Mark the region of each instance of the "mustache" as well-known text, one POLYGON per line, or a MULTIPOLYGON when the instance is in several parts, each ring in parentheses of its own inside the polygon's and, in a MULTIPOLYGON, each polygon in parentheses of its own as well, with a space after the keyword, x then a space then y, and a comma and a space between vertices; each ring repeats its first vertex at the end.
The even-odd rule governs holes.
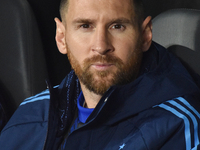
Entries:
POLYGON ((122 60, 118 57, 113 55, 96 55, 90 58, 86 58, 83 63, 84 63, 85 68, 87 65, 88 69, 89 67, 90 66, 95 63, 99 62, 100 63, 109 63, 117 66, 118 67, 122 66, 123 64, 122 60))

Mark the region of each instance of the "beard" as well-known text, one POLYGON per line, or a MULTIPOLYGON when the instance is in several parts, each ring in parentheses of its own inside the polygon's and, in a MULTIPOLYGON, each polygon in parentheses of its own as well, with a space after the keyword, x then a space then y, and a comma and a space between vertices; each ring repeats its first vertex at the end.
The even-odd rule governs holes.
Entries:
POLYGON ((81 83, 90 91, 102 96, 111 86, 116 85, 122 85, 130 82, 136 79, 139 72, 143 53, 142 54, 142 50, 140 50, 140 44, 138 44, 138 45, 127 61, 127 63, 123 63, 123 61, 118 57, 110 54, 102 55, 96 55, 90 58, 86 58, 83 62, 83 66, 82 68, 76 59, 71 52, 69 48, 68 49, 68 53, 67 53, 70 63, 81 83), (97 62, 110 64, 114 65, 116 69, 107 69, 102 71, 100 70, 92 70, 91 68, 92 64, 97 63, 97 62))

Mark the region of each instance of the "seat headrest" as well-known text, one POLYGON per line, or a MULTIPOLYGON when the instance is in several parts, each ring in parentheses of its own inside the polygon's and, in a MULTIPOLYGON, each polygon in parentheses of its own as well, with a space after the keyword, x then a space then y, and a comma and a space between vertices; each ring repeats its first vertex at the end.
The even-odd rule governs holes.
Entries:
POLYGON ((158 43, 162 45, 171 51, 175 54, 189 67, 194 71, 200 74, 200 41, 199 43, 200 35, 200 11, 198 10, 186 9, 173 9, 162 13, 155 17, 152 22, 153 24, 153 40, 158 43))

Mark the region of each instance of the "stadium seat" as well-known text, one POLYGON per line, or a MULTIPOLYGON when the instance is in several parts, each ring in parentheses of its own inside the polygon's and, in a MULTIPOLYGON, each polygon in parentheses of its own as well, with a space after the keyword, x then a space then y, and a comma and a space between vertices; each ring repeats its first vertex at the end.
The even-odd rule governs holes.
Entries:
POLYGON ((153 40, 167 48, 170 51, 179 57, 180 59, 186 67, 188 69, 192 72, 197 72, 200 76, 200 12, 199 10, 189 9, 173 9, 162 13, 155 17, 152 22, 153 24, 153 40))
POLYGON ((46 88, 45 80, 48 76, 46 67, 46 63, 39 31, 38 30, 38 26, 34 15, 29 4, 26 0, 1 0, 0 3, 0 59, 0 93, 3 93, 3 98, 6 103, 8 108, 7 110, 11 115, 14 111, 24 99, 37 93, 46 88))

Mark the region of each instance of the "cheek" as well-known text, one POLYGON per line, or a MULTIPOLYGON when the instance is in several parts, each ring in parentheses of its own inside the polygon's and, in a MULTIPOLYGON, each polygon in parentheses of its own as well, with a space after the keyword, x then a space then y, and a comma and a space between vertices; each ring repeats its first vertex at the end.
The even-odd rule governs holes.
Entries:
POLYGON ((120 41, 120 42, 118 41, 115 46, 116 47, 115 52, 116 50, 116 54, 126 65, 132 57, 136 57, 134 56, 136 55, 138 50, 137 43, 138 42, 133 42, 136 40, 131 40, 131 38, 127 39, 127 38, 120 41))
POLYGON ((91 38, 91 37, 90 33, 81 32, 81 31, 77 29, 73 29, 73 27, 69 28, 66 32, 66 39, 71 45, 71 42, 74 46, 79 47, 86 47, 91 38))
POLYGON ((73 36, 67 37, 66 39, 66 43, 68 43, 67 46, 68 44, 68 49, 69 49, 71 53, 77 61, 81 65, 83 61, 87 56, 88 55, 87 52, 87 42, 86 42, 76 35, 75 37, 75 35, 73 36))

